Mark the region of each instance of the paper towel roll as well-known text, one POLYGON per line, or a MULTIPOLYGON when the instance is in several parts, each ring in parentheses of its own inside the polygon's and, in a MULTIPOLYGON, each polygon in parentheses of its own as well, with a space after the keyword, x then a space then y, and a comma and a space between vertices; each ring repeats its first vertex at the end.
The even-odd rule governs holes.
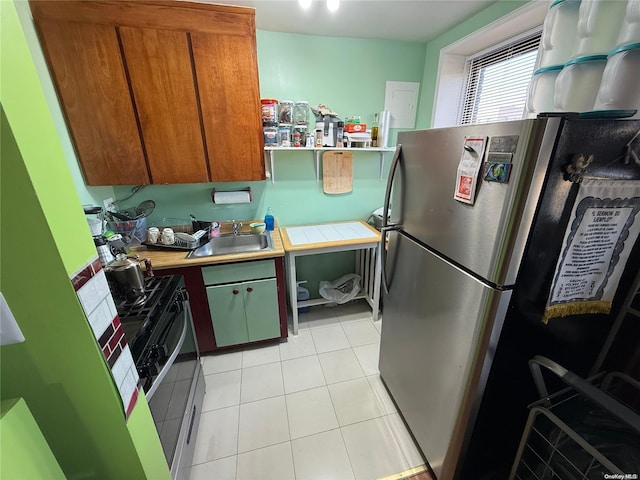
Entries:
POLYGON ((378 146, 384 148, 388 147, 389 135, 389 129, 391 118, 391 111, 381 111, 379 115, 380 120, 379 127, 378 142, 378 146))
POLYGON ((249 203, 251 200, 251 195, 250 191, 214 191, 213 196, 213 202, 217 204, 249 203))

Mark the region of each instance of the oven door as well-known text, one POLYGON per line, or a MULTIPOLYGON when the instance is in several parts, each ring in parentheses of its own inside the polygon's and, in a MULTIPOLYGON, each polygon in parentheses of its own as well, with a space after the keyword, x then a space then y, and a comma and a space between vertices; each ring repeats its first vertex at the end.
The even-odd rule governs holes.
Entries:
MULTIPOLYGON (((161 353, 155 355, 166 358, 157 375, 153 377, 150 388, 145 392, 169 467, 173 470, 174 463, 182 454, 184 439, 184 422, 193 423, 195 419, 192 411, 194 407, 193 392, 200 372, 199 355, 195 342, 188 300, 181 299, 174 303, 166 314, 170 316, 164 324, 164 329, 153 348, 161 353)), ((194 426, 188 425, 189 434, 194 426)))

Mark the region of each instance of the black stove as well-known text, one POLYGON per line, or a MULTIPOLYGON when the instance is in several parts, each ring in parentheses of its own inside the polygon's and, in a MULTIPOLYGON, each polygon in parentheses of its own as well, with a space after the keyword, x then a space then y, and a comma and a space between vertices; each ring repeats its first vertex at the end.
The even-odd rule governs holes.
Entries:
POLYGON ((140 378, 140 383, 149 398, 157 387, 153 388, 153 384, 160 375, 163 367, 169 360, 180 340, 184 323, 182 320, 188 300, 183 277, 178 275, 152 277, 146 280, 144 294, 137 298, 132 299, 124 296, 114 296, 114 300, 126 339, 140 378))
POLYGON ((188 296, 183 277, 179 275, 154 276, 146 280, 144 294, 134 300, 115 295, 114 299, 124 333, 140 378, 139 386, 144 390, 173 479, 188 478, 204 394, 204 381, 193 326, 188 296))

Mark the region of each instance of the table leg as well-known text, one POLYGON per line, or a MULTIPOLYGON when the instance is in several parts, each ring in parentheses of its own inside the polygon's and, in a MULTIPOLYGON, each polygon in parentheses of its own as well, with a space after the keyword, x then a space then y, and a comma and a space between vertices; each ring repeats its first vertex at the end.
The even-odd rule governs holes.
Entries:
POLYGON ((298 318, 297 295, 295 254, 291 252, 287 252, 287 263, 289 283, 289 303, 292 310, 292 321, 293 335, 298 335, 298 318))

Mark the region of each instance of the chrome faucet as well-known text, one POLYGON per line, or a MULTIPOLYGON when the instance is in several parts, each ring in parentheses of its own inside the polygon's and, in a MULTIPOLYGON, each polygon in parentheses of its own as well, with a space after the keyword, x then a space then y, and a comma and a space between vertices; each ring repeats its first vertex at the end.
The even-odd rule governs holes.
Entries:
POLYGON ((237 236, 239 232, 238 233, 239 228, 243 226, 244 225, 240 222, 236 222, 235 220, 232 220, 233 224, 233 235, 236 236, 237 236))

